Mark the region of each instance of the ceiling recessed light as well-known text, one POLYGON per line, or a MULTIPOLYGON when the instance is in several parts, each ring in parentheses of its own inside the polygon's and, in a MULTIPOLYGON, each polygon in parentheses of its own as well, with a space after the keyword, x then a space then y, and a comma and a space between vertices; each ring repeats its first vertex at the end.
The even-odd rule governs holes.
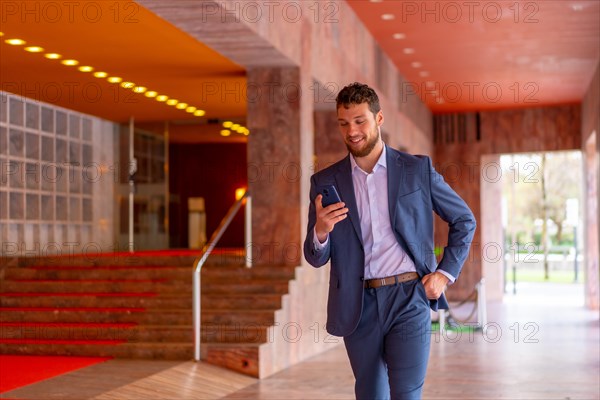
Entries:
POLYGON ((249 135, 250 131, 246 128, 245 127, 242 133, 243 134, 247 136, 249 135))
POLYGON ((8 39, 4 42, 10 45, 18 46, 26 44, 26 43, 24 40, 16 38, 12 38, 14 39, 8 39))
POLYGON ((114 76, 110 77, 108 77, 107 80, 110 83, 118 83, 122 82, 122 78, 114 76))
POLYGON ((135 87, 135 84, 132 82, 125 81, 127 82, 121 82, 121 87, 127 89, 131 89, 135 87))
POLYGON ((92 72, 94 68, 90 66, 80 66, 78 69, 79 71, 84 72, 92 72))
POLYGON ((44 55, 45 58, 54 60, 62 58, 62 55, 61 55, 57 53, 48 53, 44 55))
POLYGON ((203 110, 197 110, 194 112, 194 116, 201 117, 205 115, 207 113, 203 110))
POLYGON ((0 37, 4 36, 4 33, 2 32, 0 32, 0 37))
POLYGON ((395 33, 391 36, 395 39, 398 40, 405 39, 406 37, 407 36, 403 33, 395 33))
POLYGON ((234 123, 230 121, 227 121, 223 122, 222 126, 225 128, 230 128, 233 124, 234 123))
POLYGON ((41 47, 37 46, 30 46, 25 48, 24 49, 24 50, 32 53, 39 53, 44 51, 45 50, 41 47))
POLYGON ((381 18, 386 21, 393 20, 395 19, 395 15, 394 14, 386 13, 381 15, 381 18))
POLYGON ((422 63, 417 61, 414 62, 412 62, 411 65, 413 68, 418 68, 422 67, 422 63))
POLYGON ((420 71, 419 74, 422 77, 428 77, 430 75, 428 71, 420 71))
POLYGON ((68 59, 61 61, 62 64, 68 66, 75 66, 79 64, 79 61, 72 59, 68 59))
POLYGON ((197 108, 193 106, 190 106, 186 108, 186 112, 190 113, 194 113, 197 109, 197 108))
POLYGON ((143 93, 147 91, 147 88, 142 86, 135 86, 133 89, 134 92, 139 94, 143 93))
POLYGON ((584 6, 580 4, 575 4, 571 5, 571 8, 575 11, 582 11, 584 8, 584 6))
MULTIPOLYGON (((147 91, 143 94, 147 97, 150 98, 154 98, 158 96, 158 93, 155 91, 147 91)), ((169 98, 167 96, 163 96, 165 97, 163 101, 167 101, 165 100, 169 98)), ((158 101, 158 98, 157 99, 158 101)))
POLYGON ((405 54, 413 54, 415 53, 415 49, 413 48, 404 48, 403 51, 405 54))
POLYGON ((231 127, 232 130, 236 130, 241 126, 238 124, 233 124, 231 127))
POLYGON ((220 135, 225 137, 230 136, 231 132, 230 130, 224 129, 220 131, 220 135))
POLYGON ((156 100, 160 102, 167 102, 167 100, 169 100, 168 96, 164 95, 158 95, 157 97, 156 95, 156 100))
POLYGON ((97 78, 106 78, 108 75, 108 73, 102 71, 98 71, 93 73, 93 76, 97 78))
POLYGON ((178 104, 178 100, 174 99, 170 99, 166 101, 166 104, 172 106, 176 105, 178 104))
POLYGON ((380 3, 384 0, 370 0, 370 2, 375 3, 380 3))
POLYGON ((188 106, 188 104, 186 103, 178 103, 176 106, 176 108, 182 110, 187 108, 188 106))

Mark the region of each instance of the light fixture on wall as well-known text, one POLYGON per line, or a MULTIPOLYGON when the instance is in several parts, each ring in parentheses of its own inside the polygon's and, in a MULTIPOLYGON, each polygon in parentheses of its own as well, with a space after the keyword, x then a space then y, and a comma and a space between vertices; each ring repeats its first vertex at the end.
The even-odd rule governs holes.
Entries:
POLYGON ((237 188, 235 191, 235 200, 237 201, 241 199, 244 195, 245 194, 247 189, 245 188, 237 188))

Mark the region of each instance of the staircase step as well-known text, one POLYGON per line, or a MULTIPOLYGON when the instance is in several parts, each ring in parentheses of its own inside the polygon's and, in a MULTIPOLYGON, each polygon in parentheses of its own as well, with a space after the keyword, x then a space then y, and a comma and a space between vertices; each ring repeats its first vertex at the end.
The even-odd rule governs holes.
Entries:
POLYGON ((202 347, 202 359, 211 364, 226 368, 254 377, 259 378, 259 364, 260 344, 243 343, 239 344, 226 345, 218 344, 207 344, 202 347))
POLYGON ((215 295, 211 293, 209 289, 203 288, 203 294, 201 300, 202 309, 235 309, 239 310, 248 309, 265 309, 277 310, 281 308, 282 300, 282 294, 257 294, 253 293, 223 294, 215 295))
POLYGON ((294 279, 295 275, 295 267, 287 266, 260 266, 249 268, 241 267, 233 265, 229 265, 225 266, 211 266, 203 268, 202 273, 202 279, 213 278, 229 278, 233 276, 246 279, 263 279, 267 280, 271 279, 286 280, 294 279))
MULTIPOLYGON (((159 295, 153 294, 149 296, 143 294, 139 295, 130 295, 119 293, 89 294, 77 293, 72 293, 70 297, 63 294, 51 293, 39 293, 32 295, 34 293, 0 293, 0 307, 116 307, 138 307, 160 309, 192 309, 192 297, 188 294, 163 294, 159 295)), ((202 303, 210 301, 203 296, 202 303)))
POLYGON ((4 322, 0 322, 0 339, 36 341, 58 340, 67 341, 104 340, 130 341, 135 340, 135 330, 138 324, 129 323, 60 323, 4 322))
MULTIPOLYGON (((51 322, 60 323, 77 322, 100 323, 127 323, 150 324, 192 324, 192 310, 161 310, 138 308, 101 308, 97 307, 81 308, 62 308, 50 307, 12 308, 2 307, 0 311, 0 322, 51 322)), ((250 324, 266 325, 274 323, 273 310, 244 310, 240 311, 202 310, 202 323, 211 324, 225 324, 238 323, 243 325, 250 324)))
MULTIPOLYGON (((180 267, 176 266, 85 266, 78 265, 73 266, 50 266, 12 267, 5 269, 5 280, 30 279, 123 279, 134 277, 142 279, 165 278, 171 280, 191 281, 193 270, 191 266, 180 267)), ((295 267, 285 266, 276 266, 247 268, 237 265, 205 266, 202 271, 202 279, 224 278, 229 279, 233 277, 237 279, 272 279, 289 280, 295 277, 295 267)))
MULTIPOLYGON (((177 266, 192 266, 195 260, 202 255, 200 250, 183 255, 171 256, 147 254, 131 253, 84 255, 75 255, 55 257, 24 257, 19 260, 20 266, 118 266, 128 266, 132 267, 143 266, 162 266, 166 265, 177 266)), ((245 254, 242 249, 221 251, 217 249, 207 259, 205 266, 214 265, 236 265, 243 266, 245 263, 245 254)))
MULTIPOLYGON (((188 294, 135 295, 116 293, 93 294, 85 293, 73 293, 69 295, 54 293, 0 293, 0 307, 135 307, 141 307, 149 309, 192 309, 192 296, 188 294)), ((201 306, 206 309, 220 309, 224 310, 235 309, 267 309, 276 310, 281 308, 281 294, 263 294, 259 295, 250 293, 251 294, 225 294, 216 296, 207 293, 201 296, 201 306)))
POLYGON ((279 295, 287 294, 289 289, 289 281, 282 282, 278 281, 272 282, 252 280, 245 283, 212 282, 209 284, 203 281, 202 288, 202 293, 206 295, 211 294, 218 295, 234 293, 239 294, 255 294, 259 295, 266 294, 281 294, 279 295))
POLYGON ((147 310, 143 308, 101 308, 97 307, 83 308, 4 308, 0 309, 0 322, 28 322, 33 323, 37 322, 60 323, 78 322, 97 323, 126 323, 153 324, 157 323, 172 324, 191 323, 192 319, 191 311, 187 310, 183 311, 179 310, 147 310))
MULTIPOLYGON (((139 325, 131 323, 62 323, 0 322, 0 339, 18 340, 35 342, 39 344, 49 340, 75 341, 96 340, 111 340, 126 341, 130 343, 143 342, 178 342, 193 343, 193 325, 139 325)), ((201 326, 201 342, 206 343, 264 343, 268 341, 268 326, 232 324, 234 325, 207 323, 201 326)))
POLYGON ((61 341, 52 341, 38 342, 32 341, 0 339, 0 354, 34 355, 91 356, 95 356, 136 359, 181 360, 188 360, 193 358, 193 343, 152 343, 148 342, 128 343, 122 343, 103 341, 88 341, 76 343, 61 341))
POLYGON ((85 279, 115 280, 129 279, 134 276, 137 279, 151 279, 178 280, 192 282, 192 269, 189 267, 150 267, 142 268, 120 267, 94 267, 96 266, 84 267, 78 266, 76 267, 53 267, 7 268, 5 271, 5 280, 39 279, 44 280, 85 279))
POLYGON ((182 283, 178 282, 144 282, 92 280, 70 281, 54 281, 50 280, 46 281, 42 280, 36 281, 32 280, 30 281, 5 281, 1 282, 0 290, 5 293, 16 292, 42 292, 65 293, 106 292, 126 292, 130 293, 149 292, 180 293, 191 293, 192 289, 191 285, 186 282, 182 283))

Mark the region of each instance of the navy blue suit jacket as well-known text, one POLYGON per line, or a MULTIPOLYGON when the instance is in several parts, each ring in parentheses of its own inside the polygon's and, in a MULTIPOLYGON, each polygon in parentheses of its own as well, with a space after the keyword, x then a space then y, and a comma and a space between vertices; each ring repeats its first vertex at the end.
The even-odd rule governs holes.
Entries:
MULTIPOLYGON (((398 242, 414 262, 420 277, 438 270, 443 270, 457 278, 467 257, 476 226, 475 218, 466 203, 458 196, 435 170, 429 157, 409 155, 387 147, 387 172, 390 222, 398 242), (434 254, 433 231, 433 211, 449 224, 448 243, 444 250, 443 257, 438 265, 434 254)), ((347 157, 311 177, 310 203, 306 238, 304 244, 304 254, 307 261, 315 267, 320 267, 331 261, 328 303, 327 332, 337 336, 347 336, 355 330, 360 320, 363 300, 364 256, 360 223, 353 186, 349 154, 347 157), (329 236, 329 245, 320 251, 316 250, 313 242, 316 219, 314 202, 317 195, 318 186, 335 185, 349 212, 347 218, 337 223, 329 236)), ((432 310, 449 308, 446 299, 443 294, 439 299, 430 301, 432 310)))

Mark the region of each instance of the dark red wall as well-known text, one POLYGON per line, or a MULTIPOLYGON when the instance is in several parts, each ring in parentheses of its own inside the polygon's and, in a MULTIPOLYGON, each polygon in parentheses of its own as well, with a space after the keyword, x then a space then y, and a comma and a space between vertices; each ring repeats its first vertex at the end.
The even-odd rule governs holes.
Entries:
MULTIPOLYGON (((186 248, 188 244, 188 197, 204 197, 207 220, 207 238, 211 236, 235 200, 235 188, 247 187, 247 145, 243 143, 221 144, 185 144, 171 143, 169 151, 170 156, 169 165, 169 172, 171 200, 170 209, 170 248, 186 248)), ((219 242, 218 247, 244 247, 244 223, 243 210, 241 210, 219 242)))

